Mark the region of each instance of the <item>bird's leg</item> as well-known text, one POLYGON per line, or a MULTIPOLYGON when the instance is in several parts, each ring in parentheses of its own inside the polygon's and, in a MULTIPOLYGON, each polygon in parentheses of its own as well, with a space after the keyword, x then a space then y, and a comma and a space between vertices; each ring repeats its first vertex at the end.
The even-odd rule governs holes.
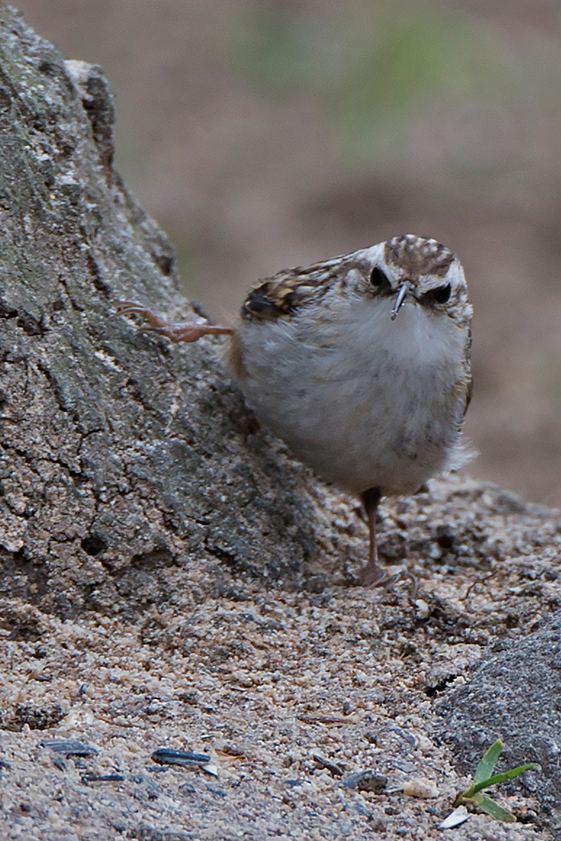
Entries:
POLYGON ((361 499, 367 518, 370 539, 369 548, 369 557, 360 574, 360 582, 366 586, 382 586, 387 589, 391 589, 397 582, 407 578, 411 583, 411 600, 416 598, 418 586, 417 580, 413 574, 406 570, 399 571, 391 576, 379 565, 378 561, 376 531, 376 520, 378 507, 382 495, 378 486, 369 489, 361 494, 361 499))
POLYGON ((156 333, 165 336, 174 343, 185 342, 191 343, 198 341, 203 335, 218 335, 222 334, 229 335, 233 333, 233 329, 196 321, 188 322, 181 324, 171 324, 142 305, 131 301, 119 301, 116 306, 116 315, 122 315, 137 314, 147 321, 148 325, 141 327, 143 331, 156 333))
POLYGON ((380 567, 378 561, 376 530, 376 519, 378 507, 381 497, 381 493, 380 488, 376 487, 367 490, 361 494, 361 501, 366 514, 369 532, 369 555, 368 560, 361 572, 360 577, 361 583, 366 586, 372 585, 376 586, 385 582, 387 578, 385 570, 380 567))

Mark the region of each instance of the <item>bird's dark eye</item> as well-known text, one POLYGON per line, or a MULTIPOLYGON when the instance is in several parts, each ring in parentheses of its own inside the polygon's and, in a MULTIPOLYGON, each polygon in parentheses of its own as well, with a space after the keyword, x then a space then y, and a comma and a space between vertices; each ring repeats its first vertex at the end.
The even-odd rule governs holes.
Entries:
POLYGON ((376 265, 372 270, 370 276, 370 281, 373 286, 378 287, 385 285, 389 285, 389 282, 384 272, 376 265))
POLYGON ((439 304, 443 304, 449 301, 451 294, 451 286, 448 282, 448 284, 438 287, 432 290, 430 294, 434 302, 439 304))

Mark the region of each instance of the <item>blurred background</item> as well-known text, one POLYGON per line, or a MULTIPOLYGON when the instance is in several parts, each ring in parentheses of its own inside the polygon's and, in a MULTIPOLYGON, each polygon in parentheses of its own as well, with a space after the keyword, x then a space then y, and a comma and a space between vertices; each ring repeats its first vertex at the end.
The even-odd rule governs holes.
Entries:
POLYGON ((245 290, 260 276, 364 247, 405 231, 436 237, 457 252, 465 267, 475 311, 473 356, 475 391, 466 433, 481 454, 467 469, 474 476, 492 480, 532 501, 561 506, 561 7, 552 0, 239 0, 15 0, 27 22, 68 56, 102 66, 116 94, 116 166, 140 201, 168 233, 177 250, 185 294, 200 301, 217 321, 238 311, 245 290))

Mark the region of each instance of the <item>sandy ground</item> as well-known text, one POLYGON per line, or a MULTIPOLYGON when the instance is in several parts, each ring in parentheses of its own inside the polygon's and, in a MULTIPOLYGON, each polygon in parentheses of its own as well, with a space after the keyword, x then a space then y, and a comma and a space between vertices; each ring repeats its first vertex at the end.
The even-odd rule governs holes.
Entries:
MULTIPOLYGON (((446 831, 437 828, 466 781, 455 773, 451 754, 435 737, 432 699, 465 679, 464 672, 496 638, 526 634, 559 605, 561 516, 545 509, 524 507, 516 498, 492 486, 459 479, 432 482, 429 492, 395 505, 384 505, 381 544, 384 557, 405 562, 419 583, 415 594, 406 576, 390 590, 351 587, 352 571, 343 564, 307 581, 310 591, 265 590, 248 579, 231 579, 230 598, 203 592, 190 613, 159 604, 129 623, 114 617, 89 616, 63 621, 16 600, 3 600, 0 657, 11 666, 1 677, 1 824, 5 839, 167 839, 300 838, 304 839, 371 838, 380 832, 387 838, 545 839, 550 836, 536 825, 540 807, 527 792, 498 800, 516 813, 521 823, 509 827, 476 815, 460 828, 446 831), (161 748, 194 751, 209 756, 209 766, 173 767, 153 762, 152 753, 161 748), (45 743, 73 739, 96 751, 87 756, 67 756, 68 746, 59 751, 45 743), (369 792, 353 788, 353 773, 370 772, 369 792)), ((349 526, 352 502, 326 491, 326 501, 342 529, 349 526)), ((360 522, 354 540, 363 545, 365 528, 360 522)))

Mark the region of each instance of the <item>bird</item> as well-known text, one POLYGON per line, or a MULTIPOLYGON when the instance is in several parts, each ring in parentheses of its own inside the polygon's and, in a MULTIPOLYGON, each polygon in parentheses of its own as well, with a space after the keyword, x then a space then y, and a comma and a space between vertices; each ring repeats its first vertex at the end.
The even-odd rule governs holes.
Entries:
POLYGON ((321 478, 361 500, 369 530, 369 555, 359 575, 364 586, 386 585, 389 576, 379 561, 376 531, 377 511, 382 498, 412 495, 432 477, 458 468, 472 456, 462 439, 462 427, 472 393, 471 356, 471 326, 472 314, 463 267, 454 253, 435 239, 408 233, 357 251, 302 267, 285 270, 259 281, 248 293, 237 322, 232 328, 211 324, 201 318, 181 325, 171 324, 145 306, 129 300, 117 303, 118 315, 139 314, 146 322, 145 329, 166 336, 173 342, 194 342, 206 335, 229 335, 228 365, 255 416, 287 444, 290 450, 321 478))

